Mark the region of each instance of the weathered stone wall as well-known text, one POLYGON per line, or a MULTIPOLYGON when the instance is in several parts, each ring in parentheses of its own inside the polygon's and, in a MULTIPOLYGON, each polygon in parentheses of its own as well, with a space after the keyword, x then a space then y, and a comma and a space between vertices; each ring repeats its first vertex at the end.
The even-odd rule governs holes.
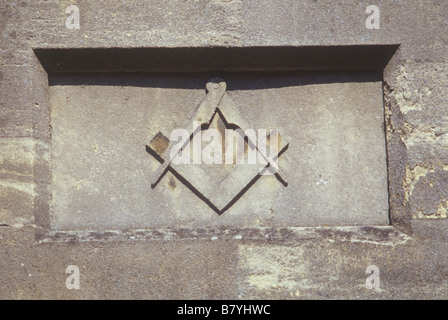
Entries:
POLYGON ((435 0, 381 1, 381 30, 370 30, 365 27, 365 8, 372 3, 361 1, 270 1, 264 0, 224 1, 111 1, 11 1, 1 0, 0 8, 0 298, 16 299, 31 298, 282 298, 448 298, 447 221, 448 182, 447 137, 448 2, 435 0), (36 57, 33 48, 212 47, 363 45, 370 44, 400 44, 399 49, 384 71, 383 87, 386 125, 391 227, 365 229, 319 228, 292 233, 270 230, 265 232, 266 237, 230 237, 214 240, 209 237, 142 240, 132 233, 109 240, 58 242, 36 242, 35 235, 51 227, 49 214, 51 201, 50 112, 47 74, 36 57), (79 265, 81 272, 81 290, 65 289, 65 267, 70 264, 79 265), (381 290, 367 290, 364 285, 367 265, 377 265, 381 272, 381 290), (66 7, 72 4, 78 5, 81 15, 80 30, 70 30, 65 27, 66 7))

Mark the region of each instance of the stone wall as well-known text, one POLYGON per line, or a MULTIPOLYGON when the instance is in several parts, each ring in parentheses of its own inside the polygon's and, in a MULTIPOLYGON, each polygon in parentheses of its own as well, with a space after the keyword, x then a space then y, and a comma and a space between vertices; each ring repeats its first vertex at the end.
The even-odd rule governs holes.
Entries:
POLYGON ((61 299, 99 298, 174 299, 242 299, 261 298, 294 299, 309 298, 339 299, 346 298, 391 299, 448 298, 447 221, 448 196, 447 124, 448 50, 448 2, 435 0, 379 1, 381 22, 379 31, 365 28, 365 8, 372 3, 353 1, 264 1, 256 0, 160 1, 91 1, 2 1, 0 8, 0 299, 56 298, 61 299), (355 46, 378 45, 400 45, 384 70, 382 84, 384 96, 390 226, 324 226, 305 228, 263 228, 248 230, 238 226, 223 230, 198 229, 199 235, 178 230, 165 237, 123 229, 108 237, 92 232, 63 235, 53 232, 51 220, 52 174, 49 76, 35 52, 51 48, 225 48, 337 46, 355 46), (67 265, 78 265, 81 273, 81 290, 68 290, 65 286, 67 265), (380 268, 381 290, 365 289, 366 269, 371 264, 380 268), (80 29, 66 29, 66 8, 73 4, 80 8, 80 29))

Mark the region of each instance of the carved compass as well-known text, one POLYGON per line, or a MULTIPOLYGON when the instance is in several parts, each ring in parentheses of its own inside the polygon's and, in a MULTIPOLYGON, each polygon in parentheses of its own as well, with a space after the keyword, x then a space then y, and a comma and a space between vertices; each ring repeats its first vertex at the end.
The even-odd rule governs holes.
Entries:
POLYGON ((275 140, 271 130, 262 140, 266 142, 268 150, 271 143, 276 143, 275 154, 268 154, 260 148, 260 140, 245 133, 249 126, 245 120, 241 117, 238 109, 226 92, 226 84, 222 79, 214 78, 208 81, 206 85, 207 93, 196 110, 187 127, 188 137, 183 143, 182 148, 175 149, 174 153, 185 151, 199 134, 211 128, 217 129, 221 132, 231 129, 241 134, 244 142, 244 152, 241 156, 241 160, 231 164, 206 164, 202 163, 184 164, 173 164, 173 149, 177 141, 170 141, 169 137, 159 131, 146 147, 147 152, 153 156, 161 164, 154 173, 151 179, 151 187, 155 188, 168 170, 180 181, 217 213, 222 214, 244 195, 251 186, 255 184, 262 175, 273 174, 284 187, 288 184, 284 174, 278 166, 278 159, 287 149, 289 144, 282 139, 278 138, 279 134, 276 130, 275 140), (249 152, 256 152, 259 159, 264 160, 256 164, 248 164, 249 152))

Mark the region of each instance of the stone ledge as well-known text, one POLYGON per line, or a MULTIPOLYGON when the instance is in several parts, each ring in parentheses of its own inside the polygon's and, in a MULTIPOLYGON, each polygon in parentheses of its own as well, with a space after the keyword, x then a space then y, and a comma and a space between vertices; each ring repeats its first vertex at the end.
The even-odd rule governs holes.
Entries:
POLYGON ((90 230, 61 231, 49 230, 36 230, 36 240, 40 243, 62 242, 107 241, 124 241, 147 240, 151 241, 194 240, 209 240, 213 241, 220 240, 244 240, 257 241, 280 242, 311 240, 323 240, 331 242, 356 242, 390 246, 404 244, 413 238, 391 226, 349 226, 347 227, 305 227, 271 228, 267 227, 257 228, 190 228, 168 229, 135 229, 98 231, 90 230))

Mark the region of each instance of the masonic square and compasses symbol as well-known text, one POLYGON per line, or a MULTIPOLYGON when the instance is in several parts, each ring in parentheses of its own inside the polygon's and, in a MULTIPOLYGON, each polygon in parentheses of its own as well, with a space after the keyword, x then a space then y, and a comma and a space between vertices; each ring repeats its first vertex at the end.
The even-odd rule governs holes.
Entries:
MULTIPOLYGON (((269 144, 271 140, 279 145, 274 149, 278 152, 268 156, 266 152, 262 152, 255 141, 248 136, 243 134, 245 148, 257 153, 264 161, 255 165, 240 164, 228 165, 212 165, 202 164, 174 165, 171 152, 174 142, 169 140, 167 136, 160 132, 153 137, 151 141, 146 147, 147 152, 153 156, 161 164, 151 178, 151 187, 155 188, 169 170, 173 175, 211 208, 220 215, 226 211, 248 191, 250 187, 256 183, 259 178, 267 173, 274 175, 281 184, 287 186, 287 181, 284 174, 279 168, 277 159, 287 150, 289 144, 282 139, 278 138, 278 131, 275 139, 270 139, 271 132, 264 140, 269 144)), ((226 84, 222 79, 214 78, 208 81, 206 85, 207 93, 191 118, 187 129, 189 137, 179 152, 192 142, 198 133, 211 127, 230 129, 240 129, 239 132, 243 132, 250 127, 241 116, 239 111, 226 92, 226 84)), ((247 151, 242 157, 248 157, 247 151)))

